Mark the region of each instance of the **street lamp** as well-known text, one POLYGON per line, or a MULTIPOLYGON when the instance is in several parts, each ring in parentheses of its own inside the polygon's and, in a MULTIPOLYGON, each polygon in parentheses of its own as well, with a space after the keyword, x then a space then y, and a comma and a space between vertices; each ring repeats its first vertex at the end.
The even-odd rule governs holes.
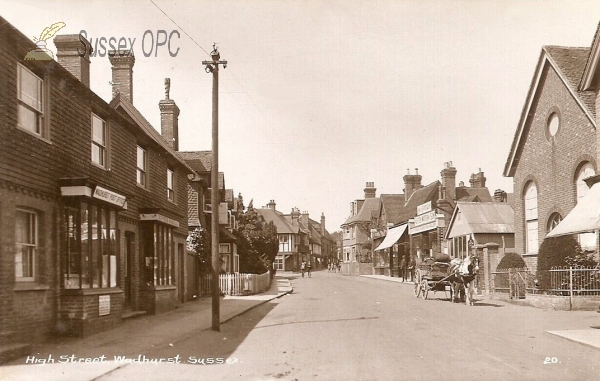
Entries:
POLYGON ((212 114, 212 149, 213 153, 211 173, 211 235, 212 267, 211 290, 212 296, 212 329, 216 331, 220 331, 220 319, 219 304, 220 300, 219 277, 220 260, 219 255, 219 194, 218 171, 218 79, 219 65, 222 64, 225 69, 228 61, 221 61, 219 53, 215 44, 213 44, 213 50, 211 54, 212 61, 202 61, 202 65, 206 65, 205 69, 207 73, 213 73, 212 114))

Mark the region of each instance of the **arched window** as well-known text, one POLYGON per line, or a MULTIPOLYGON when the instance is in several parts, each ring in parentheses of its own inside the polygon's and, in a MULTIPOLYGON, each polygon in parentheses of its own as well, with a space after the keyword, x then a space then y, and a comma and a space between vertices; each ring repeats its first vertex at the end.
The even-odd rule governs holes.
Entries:
POLYGON ((536 254, 538 251, 538 196, 537 186, 532 181, 526 186, 525 195, 525 206, 526 248, 526 253, 531 254, 536 254))
POLYGON ((583 180, 587 178, 595 175, 595 171, 593 166, 591 162, 587 162, 580 167, 576 177, 576 190, 577 202, 586 195, 589 190, 589 188, 583 180))
MULTIPOLYGON (((582 165, 581 165, 577 173, 575 184, 576 190, 577 204, 588 193, 589 189, 588 185, 585 183, 584 179, 595 175, 595 171, 593 166, 591 162, 586 162, 582 165)), ((583 233, 578 235, 578 239, 581 247, 585 250, 586 249, 594 249, 596 245, 596 238, 595 233, 591 232, 589 233, 583 233)))
POLYGON ((547 230, 547 232, 549 232, 553 230, 562 220, 562 216, 559 213, 555 212, 556 213, 552 213, 548 221, 547 230))

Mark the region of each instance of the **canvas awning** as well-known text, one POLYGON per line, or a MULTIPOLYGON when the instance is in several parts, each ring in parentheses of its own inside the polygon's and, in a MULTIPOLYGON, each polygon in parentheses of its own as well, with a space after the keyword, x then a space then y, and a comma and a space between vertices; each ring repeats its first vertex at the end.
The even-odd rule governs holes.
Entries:
POLYGON ((376 251, 385 249, 390 247, 396 243, 401 237, 407 229, 407 223, 399 226, 392 228, 388 230, 387 234, 382 242, 375 250, 376 251))
POLYGON ((556 237, 566 235, 588 232, 593 232, 600 229, 600 183, 595 183, 588 192, 577 204, 571 211, 546 237, 556 237))

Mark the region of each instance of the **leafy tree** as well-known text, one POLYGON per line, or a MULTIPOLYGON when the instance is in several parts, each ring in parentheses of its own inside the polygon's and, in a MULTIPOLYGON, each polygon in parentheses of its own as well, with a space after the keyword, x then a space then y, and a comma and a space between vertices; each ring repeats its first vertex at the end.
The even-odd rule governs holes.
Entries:
POLYGON ((549 272, 553 267, 562 266, 569 266, 568 258, 580 258, 583 253, 581 247, 573 235, 566 235, 568 236, 563 236, 544 239, 539 249, 538 256, 538 261, 537 278, 541 289, 551 289, 550 272, 549 272))
POLYGON ((187 237, 187 246, 188 250, 195 252, 198 258, 197 264, 199 273, 201 275, 210 274, 212 270, 212 264, 211 260, 212 256, 211 249, 211 235, 209 231, 201 226, 194 229, 187 237))
POLYGON ((497 266, 497 270, 501 270, 513 268, 523 268, 527 267, 525 262, 520 254, 514 253, 506 253, 502 258, 497 266))
POLYGON ((261 274, 272 268, 272 264, 279 249, 279 244, 276 226, 271 222, 267 223, 258 212, 253 207, 253 201, 251 200, 245 213, 238 214, 238 228, 234 233, 237 239, 238 253, 240 256, 240 272, 261 274))

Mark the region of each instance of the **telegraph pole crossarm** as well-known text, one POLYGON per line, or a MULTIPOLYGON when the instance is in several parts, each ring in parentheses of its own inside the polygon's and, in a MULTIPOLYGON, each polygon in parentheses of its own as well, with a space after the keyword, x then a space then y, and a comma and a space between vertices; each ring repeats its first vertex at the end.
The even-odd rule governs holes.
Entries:
POLYGON ((212 297, 212 330, 216 331, 220 331, 220 297, 219 276, 220 272, 219 243, 219 191, 218 158, 218 77, 219 65, 223 65, 226 69, 227 61, 220 60, 220 55, 215 43, 212 50, 211 55, 212 61, 202 61, 202 64, 206 66, 205 71, 213 74, 213 95, 212 120, 212 147, 213 157, 211 171, 211 235, 212 267, 211 289, 212 297))

